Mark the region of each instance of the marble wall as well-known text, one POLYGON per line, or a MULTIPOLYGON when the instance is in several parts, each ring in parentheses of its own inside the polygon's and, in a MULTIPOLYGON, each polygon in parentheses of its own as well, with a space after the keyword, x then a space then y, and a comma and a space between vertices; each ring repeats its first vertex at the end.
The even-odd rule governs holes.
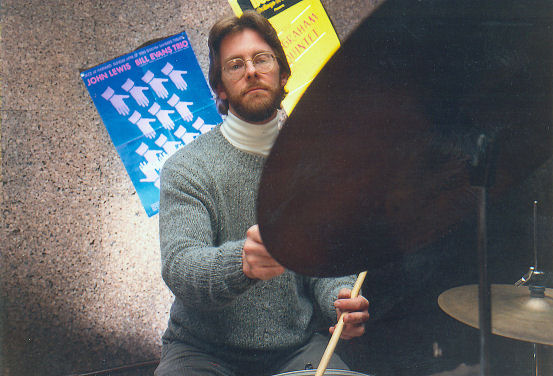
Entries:
MULTIPOLYGON (((130 51, 150 40, 186 31, 205 75, 208 63, 206 42, 209 25, 222 16, 232 13, 226 0, 162 1, 3 0, 1 12, 0 81, 1 172, 0 203, 2 211, 1 242, 1 308, 2 340, 0 372, 4 375, 61 375, 81 373, 155 360, 159 357, 160 337, 165 327, 172 298, 160 275, 157 217, 147 217, 103 124, 79 76, 80 70, 91 67, 130 51)), ((375 1, 327 1, 323 2, 342 40, 353 28, 355 24, 375 6, 375 1)), ((144 375, 153 372, 151 367, 143 367, 144 375)))

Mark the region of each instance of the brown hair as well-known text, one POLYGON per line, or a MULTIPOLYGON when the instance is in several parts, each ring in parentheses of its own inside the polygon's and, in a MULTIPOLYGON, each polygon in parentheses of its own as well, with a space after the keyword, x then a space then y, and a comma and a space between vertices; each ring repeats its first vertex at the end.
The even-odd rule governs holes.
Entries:
MULTIPOLYGON (((209 82, 212 89, 216 93, 217 108, 220 113, 224 114, 228 114, 228 102, 218 97, 217 89, 221 83, 221 74, 222 68, 220 58, 220 45, 225 36, 246 29, 250 29, 258 32, 261 36, 273 50, 279 65, 280 73, 285 73, 289 76, 291 72, 285 53, 275 30, 266 18, 252 10, 246 10, 240 17, 232 16, 227 17, 220 20, 211 28, 208 40, 210 65, 209 70, 209 82)), ((282 100, 286 94, 284 90, 282 100)))

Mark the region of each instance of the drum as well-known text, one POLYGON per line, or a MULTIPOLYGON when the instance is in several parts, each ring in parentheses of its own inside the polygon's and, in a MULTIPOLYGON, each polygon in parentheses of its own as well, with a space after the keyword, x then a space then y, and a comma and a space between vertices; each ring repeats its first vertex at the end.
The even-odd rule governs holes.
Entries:
MULTIPOLYGON (((347 370, 327 369, 324 374, 326 376, 370 376, 368 375, 357 372, 347 370)), ((316 374, 316 369, 309 370, 304 370, 288 372, 279 374, 273 376, 312 376, 316 374)))

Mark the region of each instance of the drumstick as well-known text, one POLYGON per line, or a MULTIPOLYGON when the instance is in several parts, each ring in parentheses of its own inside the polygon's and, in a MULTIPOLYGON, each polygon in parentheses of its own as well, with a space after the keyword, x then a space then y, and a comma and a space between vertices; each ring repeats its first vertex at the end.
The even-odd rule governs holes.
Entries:
MULTIPOLYGON (((336 325, 332 336, 322 357, 316 372, 314 376, 323 376, 324 373, 337 344, 344 326, 344 315, 347 313, 345 312, 341 314, 337 324, 336 325)), ((351 292, 351 298, 357 297, 366 275, 368 271, 364 271, 359 274, 357 279, 351 292)))

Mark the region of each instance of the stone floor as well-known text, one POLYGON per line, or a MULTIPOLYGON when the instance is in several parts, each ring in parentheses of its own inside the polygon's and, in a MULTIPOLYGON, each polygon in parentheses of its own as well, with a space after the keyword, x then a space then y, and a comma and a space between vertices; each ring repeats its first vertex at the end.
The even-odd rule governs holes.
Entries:
MULTIPOLYGON (((2 211, 0 317, 1 331, 0 370, 1 375, 72 375, 152 361, 159 357, 161 335, 165 328, 172 298, 160 275, 157 217, 147 217, 105 128, 79 76, 80 71, 121 55, 150 40, 186 31, 205 75, 208 62, 206 43, 208 29, 215 20, 232 12, 226 0, 165 1, 3 0, 1 9, 0 88, 1 171, 0 204, 2 211)), ((421 289, 419 280, 406 274, 402 281, 394 281, 407 290, 401 308, 379 309, 390 302, 384 291, 374 291, 374 319, 365 338, 341 345, 341 350, 357 370, 383 375, 421 375, 453 368, 461 362, 473 363, 478 361, 476 330, 466 328, 439 311, 434 300, 447 283, 435 283, 422 294, 414 294, 421 289), (432 356, 432 344, 445 335, 443 360, 432 356)), ((543 178, 530 183, 533 190, 519 190, 494 210, 495 219, 508 217, 514 239, 506 236, 503 223, 492 227, 492 238, 500 249, 527 248, 528 212, 524 203, 543 188, 543 178)), ((322 0, 340 38, 344 39, 359 21, 375 7, 374 0, 322 0)), ((453 281, 466 270, 456 269, 455 263, 471 251, 471 226, 439 245, 456 249, 456 255, 442 264, 431 264, 438 257, 438 248, 424 252, 424 262, 439 273, 441 266, 454 268, 453 275, 432 274, 429 279, 453 281)), ((520 367, 526 370, 528 346, 499 341, 498 348, 520 367)), ((131 375, 153 374, 153 364, 112 373, 131 375)), ((474 279, 473 270, 455 281, 474 279)), ((526 271, 527 263, 520 265, 521 274, 526 271)), ((412 260, 407 270, 421 261, 412 260)), ((377 283, 378 271, 374 271, 373 282, 377 283)))

